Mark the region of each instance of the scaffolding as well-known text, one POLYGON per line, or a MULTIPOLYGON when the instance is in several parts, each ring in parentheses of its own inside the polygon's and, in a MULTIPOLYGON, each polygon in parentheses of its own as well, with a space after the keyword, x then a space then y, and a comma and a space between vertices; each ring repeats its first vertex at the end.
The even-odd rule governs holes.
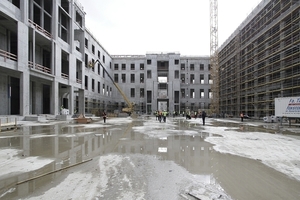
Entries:
POLYGON ((271 0, 262 2, 259 6, 259 10, 248 17, 248 21, 240 26, 233 37, 224 45, 219 50, 220 80, 220 98, 221 112, 236 116, 241 112, 254 117, 262 117, 274 114, 274 98, 292 96, 300 96, 300 5, 299 1, 291 0, 271 0))

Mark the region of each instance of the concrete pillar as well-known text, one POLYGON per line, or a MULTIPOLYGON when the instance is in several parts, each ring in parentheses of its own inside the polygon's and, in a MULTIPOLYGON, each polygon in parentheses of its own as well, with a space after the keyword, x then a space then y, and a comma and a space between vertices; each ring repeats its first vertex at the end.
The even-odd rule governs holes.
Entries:
POLYGON ((85 114, 85 103, 84 90, 80 89, 79 92, 79 106, 78 113, 81 114, 85 114))
MULTIPOLYGON (((21 14, 21 18, 24 22, 27 21, 28 21, 29 16, 29 12, 30 13, 33 13, 28 11, 29 9, 29 5, 33 5, 29 3, 29 0, 23 0, 21 1, 20 2, 20 8, 21 14)), ((30 14, 32 15, 34 14, 30 14)))
MULTIPOLYGON (((17 65, 18 69, 22 72, 20 75, 20 113, 22 116, 27 115, 29 115, 30 105, 29 97, 30 91, 29 93, 30 83, 30 78, 28 66, 28 51, 24 51, 24 49, 28 49, 28 28, 24 23, 20 22, 18 22, 18 33, 17 31, 18 37, 18 61, 17 65)), ((26 6, 22 4, 21 6, 26 6)))
POLYGON ((20 74, 20 115, 25 116, 30 114, 30 76, 28 72, 26 71, 20 74))
POLYGON ((70 85, 72 86, 69 86, 69 100, 68 98, 69 104, 69 114, 72 115, 74 114, 74 101, 75 103, 74 98, 74 86, 70 85))
POLYGON ((51 85, 51 93, 52 91, 51 99, 51 104, 50 104, 51 106, 50 111, 51 109, 51 114, 55 115, 59 115, 60 114, 59 99, 59 86, 58 82, 54 80, 51 85))

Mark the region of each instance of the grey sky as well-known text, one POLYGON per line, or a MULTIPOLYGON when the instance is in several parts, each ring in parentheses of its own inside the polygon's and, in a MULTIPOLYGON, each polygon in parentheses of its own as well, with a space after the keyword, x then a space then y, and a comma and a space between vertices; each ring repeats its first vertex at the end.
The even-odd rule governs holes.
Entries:
MULTIPOLYGON (((182 55, 210 55, 210 29, 209 0, 112 0, 79 0, 86 13, 86 26, 96 38, 111 55, 127 54, 132 55, 143 55, 149 52, 178 52, 182 55)), ((259 0, 218 0, 218 25, 219 47, 226 40, 259 3, 259 0)))

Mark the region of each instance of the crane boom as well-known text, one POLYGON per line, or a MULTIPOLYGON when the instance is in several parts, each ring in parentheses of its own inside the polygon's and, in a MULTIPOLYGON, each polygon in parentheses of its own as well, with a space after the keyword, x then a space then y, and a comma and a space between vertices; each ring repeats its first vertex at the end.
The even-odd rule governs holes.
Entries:
POLYGON ((102 67, 105 72, 113 83, 114 85, 122 96, 123 98, 126 102, 128 106, 127 108, 123 108, 122 111, 130 114, 133 113, 134 109, 134 103, 130 102, 130 101, 125 94, 121 89, 119 86, 113 79, 102 64, 99 60, 97 60, 93 63, 91 62, 90 66, 94 67, 94 66, 98 61, 99 63, 102 67))

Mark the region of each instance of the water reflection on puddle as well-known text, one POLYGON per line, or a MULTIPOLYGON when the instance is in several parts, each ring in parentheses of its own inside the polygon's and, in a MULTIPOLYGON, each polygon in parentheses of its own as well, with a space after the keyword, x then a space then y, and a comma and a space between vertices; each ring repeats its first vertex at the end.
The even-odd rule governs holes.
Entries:
MULTIPOLYGON (((18 183, 44 174, 50 172, 66 168, 86 161, 100 155, 104 155, 112 153, 124 155, 129 154, 138 154, 157 155, 160 160, 171 160, 188 170, 190 173, 210 176, 218 171, 220 167, 218 161, 224 159, 217 153, 213 150, 213 145, 204 141, 206 137, 223 137, 217 133, 207 133, 199 122, 193 121, 188 122, 182 119, 177 119, 171 120, 166 123, 159 123, 158 121, 138 119, 128 123, 121 123, 117 124, 96 122, 89 125, 79 125, 66 123, 44 126, 31 126, 21 127, 15 131, 5 132, 1 132, 0 148, 17 152, 16 154, 9 152, 4 156, 8 156, 8 162, 19 165, 20 160, 29 159, 26 164, 39 162, 36 160, 30 160, 30 158, 37 157, 40 159, 41 166, 28 170, 10 171, 6 168, 7 174, 0 174, 1 191, 9 190, 13 185, 18 185, 18 183)), ((226 126, 228 130, 234 130, 240 132, 267 131, 261 126, 249 126, 241 124, 214 122, 213 126, 226 126)), ((24 195, 34 190, 36 184, 42 185, 44 181, 48 181, 57 177, 57 173, 32 182, 28 182, 28 189, 21 188, 24 195)), ((16 194, 20 188, 16 186, 16 194)))

